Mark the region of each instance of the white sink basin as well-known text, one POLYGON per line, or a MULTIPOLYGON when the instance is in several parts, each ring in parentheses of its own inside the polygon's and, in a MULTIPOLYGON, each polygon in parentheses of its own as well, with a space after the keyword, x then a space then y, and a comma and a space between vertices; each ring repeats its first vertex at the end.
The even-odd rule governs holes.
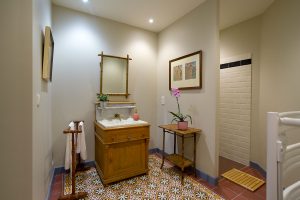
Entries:
POLYGON ((129 119, 124 119, 118 120, 120 119, 105 120, 107 119, 99 120, 98 123, 99 123, 105 127, 111 127, 126 126, 142 124, 147 124, 147 122, 140 120, 136 120, 138 121, 133 120, 133 118, 127 118, 129 119))

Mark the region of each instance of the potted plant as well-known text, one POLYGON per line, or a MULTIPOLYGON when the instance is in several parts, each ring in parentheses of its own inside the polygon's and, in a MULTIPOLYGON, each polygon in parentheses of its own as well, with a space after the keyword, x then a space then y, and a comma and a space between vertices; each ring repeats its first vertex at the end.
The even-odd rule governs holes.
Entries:
POLYGON ((187 130, 188 128, 188 121, 185 120, 188 119, 189 119, 192 125, 192 117, 189 115, 185 115, 181 113, 180 107, 178 99, 180 96, 180 90, 177 88, 172 88, 172 96, 175 96, 177 103, 178 108, 178 112, 176 113, 169 111, 173 116, 173 118, 171 122, 172 123, 173 121, 177 121, 178 125, 178 129, 181 130, 187 130))
POLYGON ((97 97, 100 102, 101 107, 104 107, 102 108, 106 107, 108 100, 109 95, 105 94, 101 94, 97 93, 97 97))

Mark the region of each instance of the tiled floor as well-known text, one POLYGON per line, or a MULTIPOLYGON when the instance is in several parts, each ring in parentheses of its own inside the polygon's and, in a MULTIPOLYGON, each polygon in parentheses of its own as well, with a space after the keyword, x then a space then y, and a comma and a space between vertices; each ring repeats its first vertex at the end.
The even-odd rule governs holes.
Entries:
MULTIPOLYGON (((213 190, 222 196, 226 199, 231 200, 265 200, 266 198, 266 186, 265 184, 254 192, 252 192, 226 179, 221 177, 219 181, 219 183, 217 187, 213 188, 213 190)), ((239 163, 232 161, 222 157, 220 157, 219 160, 219 173, 220 175, 229 170, 233 168, 235 168, 248 173, 258 178, 265 180, 265 178, 256 170, 248 166, 243 165, 239 163)))
MULTIPOLYGON (((266 198, 266 185, 264 185, 254 192, 252 192, 242 187, 223 178, 219 179, 219 184, 216 186, 211 185, 202 179, 201 180, 200 178, 196 180, 198 181, 203 185, 217 193, 227 200, 265 200, 266 198)), ((57 200, 60 195, 62 191, 62 174, 59 174, 54 177, 53 181, 52 190, 50 196, 50 200, 57 200)), ((248 173, 254 176, 263 179, 265 178, 261 175, 254 169, 250 167, 246 166, 241 166, 243 167, 239 167, 240 170, 248 173)), ((226 161, 226 165, 230 166, 230 162, 226 161)), ((220 165, 224 164, 220 159, 220 165)), ((223 169, 225 167, 220 167, 220 169, 222 168, 223 169)))
POLYGON ((62 180, 63 174, 57 174, 53 179, 52 191, 51 192, 50 196, 50 200, 57 200, 61 194, 63 185, 63 181, 62 180))

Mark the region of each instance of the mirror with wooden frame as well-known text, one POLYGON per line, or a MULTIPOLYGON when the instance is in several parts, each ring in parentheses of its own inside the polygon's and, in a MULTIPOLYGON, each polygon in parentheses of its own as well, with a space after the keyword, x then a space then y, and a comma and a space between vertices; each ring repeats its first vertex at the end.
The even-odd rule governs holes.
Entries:
POLYGON ((121 57, 109 55, 106 55, 102 53, 97 55, 101 57, 100 68, 100 94, 107 94, 111 96, 124 96, 127 98, 129 94, 128 91, 128 74, 129 60, 132 60, 130 59, 128 54, 127 57, 121 57))

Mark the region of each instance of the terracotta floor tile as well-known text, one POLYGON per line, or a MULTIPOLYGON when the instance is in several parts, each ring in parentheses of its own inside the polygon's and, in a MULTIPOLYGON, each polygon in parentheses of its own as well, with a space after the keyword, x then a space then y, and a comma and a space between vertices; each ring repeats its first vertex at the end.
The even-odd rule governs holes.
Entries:
POLYGON ((217 186, 210 184, 206 181, 202 179, 198 179, 197 181, 201 184, 208 188, 208 189, 213 190, 217 188, 217 186))
POLYGON ((266 184, 256 190, 255 193, 256 194, 262 197, 266 197, 266 184))
POLYGON ((245 165, 238 163, 228 159, 221 156, 219 156, 219 175, 220 175, 226 172, 227 171, 231 170, 232 168, 241 169, 245 167, 245 165))
POLYGON ((248 199, 244 197, 240 194, 239 195, 232 199, 233 200, 248 200, 248 199))
POLYGON ((63 174, 59 174, 55 176, 54 179, 54 183, 57 183, 62 181, 63 174))
POLYGON ((220 179, 218 186, 220 187, 224 187, 229 189, 233 191, 237 194, 239 194, 243 192, 244 192, 245 188, 242 187, 228 180, 224 179, 222 179, 221 181, 220 179))
POLYGON ((61 193, 52 193, 50 199, 51 200, 57 200, 59 198, 60 194, 61 193))
POLYGON ((55 193, 60 193, 62 190, 62 183, 56 183, 58 184, 54 184, 52 187, 52 192, 55 193))
POLYGON ((246 166, 241 169, 240 170, 245 172, 252 169, 250 166, 246 166))
POLYGON ((225 198, 226 200, 230 200, 237 196, 238 196, 238 194, 231 190, 225 187, 218 187, 213 190, 213 191, 225 198))
POLYGON ((256 194, 255 192, 251 192, 251 191, 246 190, 240 195, 243 197, 249 200, 265 200, 266 198, 256 194))

